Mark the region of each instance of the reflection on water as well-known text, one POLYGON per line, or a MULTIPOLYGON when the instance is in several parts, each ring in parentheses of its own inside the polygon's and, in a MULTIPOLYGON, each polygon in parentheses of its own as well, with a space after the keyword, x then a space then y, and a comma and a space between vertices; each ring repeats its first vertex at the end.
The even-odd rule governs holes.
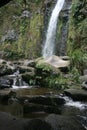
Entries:
POLYGON ((0 111, 9 113, 17 117, 23 117, 23 107, 19 104, 15 103, 14 105, 14 103, 10 105, 0 105, 0 111))
POLYGON ((26 118, 35 118, 39 117, 44 118, 49 115, 47 114, 49 113, 41 112, 33 112, 35 113, 24 114, 23 116, 26 118))
POLYGON ((19 96, 26 96, 24 95, 28 96, 41 95, 45 95, 43 94, 48 95, 54 93, 55 94, 59 94, 60 92, 61 91, 54 90, 47 88, 30 88, 32 89, 26 88, 24 89, 23 88, 17 89, 17 92, 14 88, 14 91, 16 91, 18 97, 19 96))
MULTIPOLYGON (((49 114, 44 112, 45 111, 41 111, 35 112, 35 111, 31 113, 26 113, 24 112, 24 108, 23 104, 19 102, 16 98, 12 98, 8 100, 8 105, 4 105, 0 104, 0 111, 6 112, 16 116, 18 117, 33 118, 41 117, 42 118, 46 117, 49 114)), ((87 104, 85 103, 75 102, 67 97, 62 97, 64 98, 66 102, 65 105, 64 104, 61 108, 62 113, 61 113, 62 115, 73 116, 79 115, 82 116, 87 116, 87 104)), ((28 96, 41 95, 45 95, 60 94, 60 92, 56 90, 55 91, 51 89, 45 88, 30 88, 32 89, 26 88, 27 89, 22 88, 20 89, 10 89, 15 92, 16 90, 17 96, 28 96)))
MULTIPOLYGON (((26 113, 28 114, 24 113, 24 108, 23 104, 20 104, 20 103, 17 99, 13 98, 12 100, 12 98, 8 100, 8 105, 4 105, 0 104, 0 111, 10 113, 15 116, 20 117, 30 118, 43 117, 43 118, 47 116, 49 114, 44 112, 40 111, 42 112, 26 113)), ((17 96, 27 96, 42 95, 48 95, 53 93, 57 94, 55 93, 59 93, 59 92, 51 90, 52 89, 46 88, 34 88, 28 89, 30 88, 24 88, 14 89, 12 88, 11 90, 17 93, 17 96)))

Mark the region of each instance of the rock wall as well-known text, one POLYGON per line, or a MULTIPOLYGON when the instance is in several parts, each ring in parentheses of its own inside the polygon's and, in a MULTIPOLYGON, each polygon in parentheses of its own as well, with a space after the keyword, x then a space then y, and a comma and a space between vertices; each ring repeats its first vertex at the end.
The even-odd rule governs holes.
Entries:
MULTIPOLYGON (((42 48, 45 40, 46 32, 50 17, 52 11, 56 3, 56 0, 52 1, 53 0, 39 0, 35 1, 29 0, 31 1, 24 0, 26 1, 18 0, 13 0, 6 5, 0 8, 0 58, 8 58, 12 59, 27 58, 32 59, 42 55, 42 48)), ((66 0, 64 8, 61 13, 60 15, 57 32, 57 47, 56 54, 59 55, 65 55, 66 53, 66 46, 68 30, 68 25, 69 9, 71 2, 70 0, 66 0)))
POLYGON ((67 55, 67 40, 68 36, 69 24, 69 20, 70 12, 72 1, 68 0, 66 0, 63 8, 61 13, 60 14, 60 15, 58 23, 57 35, 56 38, 57 36, 56 40, 56 44, 57 48, 56 46, 57 50, 56 48, 56 54, 61 56, 62 54, 62 56, 67 55))

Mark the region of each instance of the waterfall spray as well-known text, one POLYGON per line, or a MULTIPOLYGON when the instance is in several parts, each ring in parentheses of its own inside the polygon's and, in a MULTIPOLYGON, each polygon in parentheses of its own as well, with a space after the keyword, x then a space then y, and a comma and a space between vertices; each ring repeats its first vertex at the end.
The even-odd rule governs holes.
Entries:
POLYGON ((58 0, 53 11, 49 22, 48 29, 46 35, 46 39, 42 54, 43 54, 43 56, 44 58, 52 56, 54 54, 55 44, 56 31, 58 18, 60 12, 63 7, 65 0, 58 0))

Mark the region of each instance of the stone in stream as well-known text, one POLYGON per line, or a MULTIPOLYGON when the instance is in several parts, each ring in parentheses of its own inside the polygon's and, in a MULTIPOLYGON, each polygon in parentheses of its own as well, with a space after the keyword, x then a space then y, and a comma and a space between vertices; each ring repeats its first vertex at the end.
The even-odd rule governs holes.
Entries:
POLYGON ((32 119, 17 118, 9 114, 0 112, 0 130, 53 130, 50 124, 43 120, 39 119, 34 119, 30 120, 32 119))
POLYGON ((87 90, 87 81, 84 81, 81 86, 82 86, 83 89, 87 90))
POLYGON ((85 130, 85 129, 82 125, 75 117, 71 116, 70 117, 64 116, 53 114, 51 114, 46 117, 44 118, 46 119, 35 118, 37 119, 31 119, 17 118, 11 115, 6 113, 0 112, 0 130, 16 130, 14 129, 19 130, 85 130))
POLYGON ((85 129, 82 125, 82 124, 78 122, 78 121, 75 117, 71 116, 67 117, 69 116, 63 116, 54 114, 50 114, 49 116, 45 118, 46 122, 50 124, 53 129, 54 130, 85 130, 85 129))
POLYGON ((11 88, 12 83, 13 85, 13 80, 11 79, 7 76, 8 77, 4 76, 0 78, 0 89, 11 88))
POLYGON ((35 113, 42 113, 43 112, 48 114, 49 113, 61 114, 61 110, 62 112, 61 107, 55 106, 53 106, 49 105, 51 106, 47 105, 43 105, 34 103, 28 103, 23 105, 24 110, 24 114, 35 113))
POLYGON ((27 96, 29 95, 21 96, 23 95, 19 96, 21 95, 17 96, 18 99, 23 102, 23 101, 28 100, 29 103, 33 103, 45 105, 49 105, 54 106, 63 105, 65 102, 66 101, 62 98, 58 96, 54 96, 56 95, 52 96, 41 95, 27 96))
POLYGON ((65 95, 70 97, 75 101, 87 101, 87 91, 86 91, 82 89, 67 89, 64 91, 65 95))

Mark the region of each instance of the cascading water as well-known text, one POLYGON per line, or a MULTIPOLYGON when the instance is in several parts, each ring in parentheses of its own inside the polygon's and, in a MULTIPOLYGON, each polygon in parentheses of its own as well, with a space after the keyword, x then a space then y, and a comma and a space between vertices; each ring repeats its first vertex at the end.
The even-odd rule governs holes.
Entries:
POLYGON ((43 56, 44 58, 52 56, 54 54, 55 42, 56 30, 57 26, 57 22, 59 14, 64 4, 65 0, 58 0, 56 5, 52 13, 49 24, 46 36, 46 40, 43 50, 42 54, 43 52, 43 56))
POLYGON ((62 97, 64 98, 66 102, 65 105, 68 106, 75 107, 81 110, 86 109, 87 107, 87 103, 83 103, 79 101, 74 101, 70 98, 66 96, 62 97))
POLYGON ((18 69, 17 72, 14 73, 14 78, 12 88, 16 89, 19 88, 27 88, 28 87, 27 83, 26 83, 23 81, 21 76, 20 75, 18 69))

